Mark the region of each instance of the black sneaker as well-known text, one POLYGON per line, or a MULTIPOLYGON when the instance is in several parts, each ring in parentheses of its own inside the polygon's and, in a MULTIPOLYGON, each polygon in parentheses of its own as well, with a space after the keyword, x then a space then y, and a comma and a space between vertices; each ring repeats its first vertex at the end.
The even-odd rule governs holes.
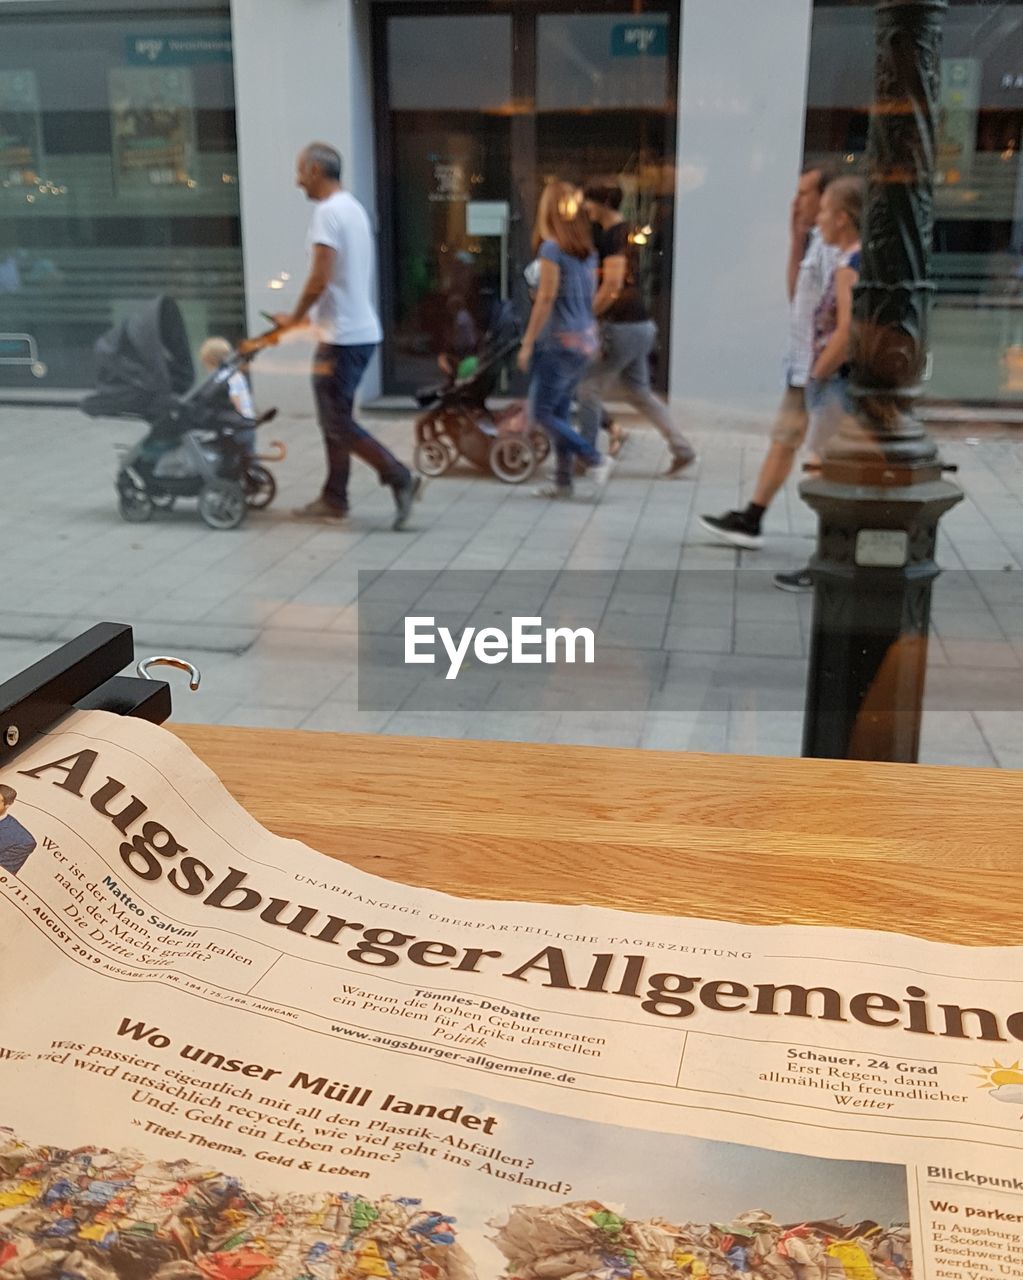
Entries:
POLYGON ((753 523, 745 512, 730 511, 722 516, 700 516, 697 521, 701 527, 722 542, 745 549, 759 549, 762 545, 763 539, 758 527, 753 523))
POLYGON ((393 489, 396 507, 395 517, 392 526, 393 531, 400 531, 404 529, 411 513, 412 504, 420 495, 423 482, 421 476, 410 472, 405 480, 400 484, 396 484, 393 489))
POLYGON ((773 581, 776 588, 793 593, 803 593, 812 592, 814 585, 813 577, 808 569, 804 568, 798 571, 775 574, 773 581))

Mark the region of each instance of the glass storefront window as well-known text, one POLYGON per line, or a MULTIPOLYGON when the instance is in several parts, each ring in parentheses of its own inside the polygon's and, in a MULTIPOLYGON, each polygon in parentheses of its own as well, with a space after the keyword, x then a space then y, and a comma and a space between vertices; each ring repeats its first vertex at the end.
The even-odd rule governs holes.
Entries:
POLYGON ((200 10, 93 16, 84 12, 43 17, 5 17, 0 53, 0 387, 82 388, 91 384, 93 342, 112 324, 156 294, 169 293, 179 303, 195 343, 212 333, 238 338, 244 323, 231 37, 227 5, 200 10))
MULTIPOLYGON (((1023 135, 1023 4, 955 3, 944 19, 934 241, 932 271, 938 292, 931 322, 931 363, 927 394, 932 401, 991 403, 1023 400, 1023 166, 1019 163, 1023 135)), ((809 75, 806 138, 806 160, 831 160, 852 172, 861 171, 873 85, 873 4, 836 4, 820 0, 815 5, 809 75)))
MULTIPOLYGON (((384 391, 407 394, 437 376, 437 360, 454 317, 466 309, 482 334, 498 300, 513 298, 527 311, 521 272, 532 258, 532 228, 541 182, 553 174, 581 184, 591 177, 615 175, 625 192, 623 212, 639 236, 642 285, 667 350, 673 205, 676 36, 671 5, 600 0, 592 5, 492 5, 470 12, 408 12, 410 5, 382 7, 376 27, 377 67, 385 72, 378 141, 385 330, 384 391)), ((662 386, 667 374, 662 360, 656 372, 662 386)))

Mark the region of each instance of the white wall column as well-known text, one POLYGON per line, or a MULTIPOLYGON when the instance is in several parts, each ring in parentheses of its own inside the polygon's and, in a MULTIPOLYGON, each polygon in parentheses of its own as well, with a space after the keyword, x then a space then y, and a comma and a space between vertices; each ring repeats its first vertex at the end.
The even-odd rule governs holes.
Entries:
POLYGON ((785 284, 789 210, 802 156, 812 0, 682 0, 679 90, 679 123, 670 366, 671 397, 694 428, 769 411, 778 400, 787 315, 785 284))
MULTIPOLYGON (((312 139, 336 144, 344 159, 343 180, 375 219, 373 132, 368 1, 364 0, 231 0, 242 235, 249 333, 266 327, 259 313, 287 309, 294 302, 307 268, 305 237, 311 208, 295 182, 295 156, 312 139), (272 285, 287 276, 279 290, 272 285)), ((303 334, 260 356, 256 366, 260 404, 276 403, 291 413, 313 413, 309 384, 310 340, 303 334)), ((376 394, 379 384, 375 364, 361 387, 365 398, 376 394)))

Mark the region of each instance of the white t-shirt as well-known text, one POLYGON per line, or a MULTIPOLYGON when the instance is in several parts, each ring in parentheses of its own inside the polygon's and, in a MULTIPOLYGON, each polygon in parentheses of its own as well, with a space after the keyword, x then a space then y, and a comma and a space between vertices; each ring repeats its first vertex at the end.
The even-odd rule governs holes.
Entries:
POLYGON ((811 231, 800 267, 790 309, 790 325, 789 348, 785 362, 785 371, 788 384, 795 387, 805 387, 813 361, 814 317, 818 305, 832 277, 839 255, 838 249, 823 242, 817 227, 811 231))
POLYGON ((351 346, 380 342, 383 336, 380 322, 372 301, 372 284, 375 266, 373 233, 365 209, 349 192, 342 190, 317 203, 312 216, 307 242, 310 252, 315 244, 329 246, 335 253, 333 277, 312 311, 312 319, 322 343, 351 346))

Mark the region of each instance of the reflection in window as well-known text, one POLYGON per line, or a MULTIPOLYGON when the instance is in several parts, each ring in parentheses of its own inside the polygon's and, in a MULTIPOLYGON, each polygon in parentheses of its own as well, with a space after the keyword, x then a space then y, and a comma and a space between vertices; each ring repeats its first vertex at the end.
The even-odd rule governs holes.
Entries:
POLYGON ((539 17, 538 30, 537 110, 664 108, 668 99, 669 69, 669 31, 667 14, 611 14, 544 14, 539 17))
MULTIPOLYGON (((933 270, 938 292, 931 323, 932 370, 927 392, 933 400, 1002 401, 1023 398, 1023 168, 1019 160, 1023 130, 1023 4, 955 4, 944 17, 933 270)), ((866 145, 868 113, 873 91, 873 6, 866 4, 836 7, 818 3, 814 10, 806 134, 807 160, 831 159, 852 173, 860 170, 866 145)))
POLYGON ((239 336, 244 323, 230 30, 226 7, 222 17, 149 15, 113 17, 62 15, 53 19, 5 19, 0 52, 0 386, 84 387, 91 383, 93 341, 115 322, 158 293, 167 292, 179 302, 195 344, 211 333, 239 336))

